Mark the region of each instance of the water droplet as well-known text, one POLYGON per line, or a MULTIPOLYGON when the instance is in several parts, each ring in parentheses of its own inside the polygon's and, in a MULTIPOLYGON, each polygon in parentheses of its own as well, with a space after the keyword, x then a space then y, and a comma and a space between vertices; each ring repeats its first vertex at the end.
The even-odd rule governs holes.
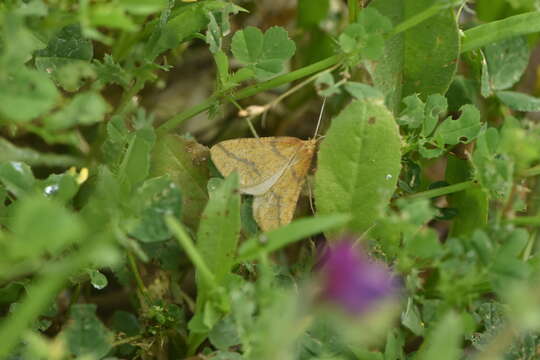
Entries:
POLYGON ((92 283, 93 287, 97 289, 97 290, 101 290, 105 288, 107 284, 104 282, 102 283, 92 283))
POLYGON ((393 178, 394 177, 390 174, 387 174, 386 176, 386 180, 389 180, 393 178))
POLYGON ((44 188, 44 193, 46 196, 50 196, 55 194, 59 189, 59 186, 56 184, 52 184, 54 185, 49 185, 44 188))
POLYGON ((11 162, 11 164, 15 170, 19 172, 23 172, 23 170, 22 163, 20 162, 11 162))

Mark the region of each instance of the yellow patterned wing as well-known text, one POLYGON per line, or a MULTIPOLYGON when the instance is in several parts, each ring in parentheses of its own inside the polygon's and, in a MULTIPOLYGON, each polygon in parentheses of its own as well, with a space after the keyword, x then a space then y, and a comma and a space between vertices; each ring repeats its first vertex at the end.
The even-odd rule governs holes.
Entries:
POLYGON ((254 197, 253 208, 253 215, 260 228, 265 232, 290 223, 295 213, 298 198, 310 167, 316 144, 315 140, 303 141, 301 149, 295 154, 293 160, 276 183, 266 193, 254 197))
POLYGON ((305 141, 292 137, 265 137, 263 138, 257 138, 235 139, 221 142, 213 146, 210 150, 212 160, 222 175, 226 176, 235 171, 239 174, 240 187, 241 191, 248 194, 257 195, 266 192, 282 175, 285 170, 290 164, 296 153, 300 151, 305 141))

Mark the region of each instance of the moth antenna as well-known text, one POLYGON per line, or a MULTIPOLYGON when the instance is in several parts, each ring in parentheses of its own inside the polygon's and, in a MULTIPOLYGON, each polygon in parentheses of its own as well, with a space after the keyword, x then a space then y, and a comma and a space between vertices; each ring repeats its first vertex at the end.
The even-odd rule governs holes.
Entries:
POLYGON ((326 101, 326 97, 323 98, 323 103, 321 108, 317 123, 313 138, 314 138, 317 136, 318 132, 321 122, 325 106, 326 101))
POLYGON ((308 196, 310 208, 312 212, 313 215, 315 215, 315 211, 313 201, 313 197, 311 185, 309 181, 307 181, 308 191, 308 196))

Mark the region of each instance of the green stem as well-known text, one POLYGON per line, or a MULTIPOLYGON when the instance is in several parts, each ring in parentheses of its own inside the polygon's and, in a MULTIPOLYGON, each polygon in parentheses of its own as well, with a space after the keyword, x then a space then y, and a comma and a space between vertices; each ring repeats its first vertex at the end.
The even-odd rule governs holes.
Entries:
POLYGON ((166 216, 166 222, 169 228, 173 233, 179 244, 188 256, 203 279, 206 282, 213 288, 217 289, 218 287, 215 277, 206 264, 206 263, 197 249, 192 240, 185 230, 181 223, 172 216, 166 216))
MULTIPOLYGON (((339 63, 342 59, 342 55, 334 55, 318 62, 258 84, 254 84, 236 92, 230 97, 234 100, 240 100, 268 90, 294 81, 327 69, 339 63)), ((203 102, 178 114, 164 123, 157 129, 160 134, 168 132, 178 126, 184 121, 210 108, 219 100, 227 97, 223 94, 214 94, 203 102)))
POLYGON ((507 219, 503 221, 506 223, 510 223, 516 225, 520 225, 524 226, 528 225, 535 226, 540 226, 540 215, 535 215, 537 216, 522 216, 510 219, 507 219))
POLYGON ((355 23, 358 15, 358 0, 348 0, 348 7, 349 23, 355 23))
POLYGON ((132 252, 130 251, 129 250, 127 254, 128 258, 129 264, 136 283, 138 288, 141 293, 146 295, 147 294, 147 290, 141 276, 137 265, 136 260, 132 252))
POLYGON ((145 81, 138 78, 133 85, 133 86, 130 87, 128 91, 124 93, 120 102, 115 112, 115 114, 121 114, 125 109, 134 96, 140 92, 145 85, 145 81))
POLYGON ((491 43, 516 36, 539 32, 540 30, 540 12, 534 11, 513 16, 503 19, 474 27, 464 32, 461 49, 462 53, 479 48, 491 43))
POLYGON ((531 168, 524 170, 520 175, 524 177, 531 177, 540 175, 540 165, 538 165, 531 168))
POLYGON ((472 181, 467 181, 447 186, 425 191, 410 195, 403 197, 407 199, 426 198, 432 198, 441 196, 461 191, 476 186, 476 183, 472 181))

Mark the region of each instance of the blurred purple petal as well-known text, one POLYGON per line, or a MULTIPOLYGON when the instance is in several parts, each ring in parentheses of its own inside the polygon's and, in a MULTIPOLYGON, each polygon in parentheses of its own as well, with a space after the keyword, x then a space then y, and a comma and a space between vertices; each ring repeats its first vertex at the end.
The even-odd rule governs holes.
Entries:
POLYGON ((372 261, 349 241, 343 241, 330 248, 322 261, 319 271, 323 277, 323 287, 321 295, 323 299, 343 307, 346 311, 356 314, 364 313, 373 306, 389 297, 396 297, 399 291, 399 280, 393 276, 389 269, 381 263, 372 261))

